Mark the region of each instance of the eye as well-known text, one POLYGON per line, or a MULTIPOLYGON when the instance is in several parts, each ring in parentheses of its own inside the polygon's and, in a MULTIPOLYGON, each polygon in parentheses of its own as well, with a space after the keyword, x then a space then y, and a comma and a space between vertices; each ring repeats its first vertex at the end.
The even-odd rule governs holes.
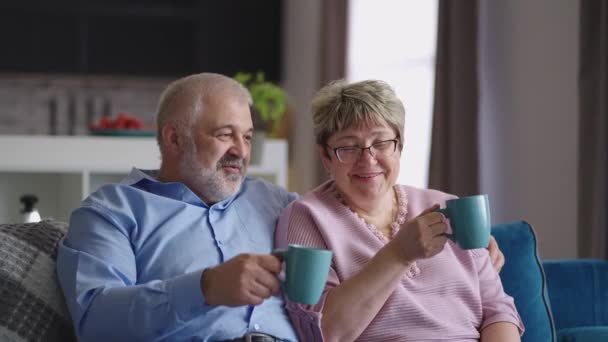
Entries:
POLYGON ((339 149, 341 153, 358 153, 359 149, 359 147, 353 146, 347 146, 345 147, 341 147, 337 149, 339 149))
POLYGON ((373 146, 374 148, 379 150, 383 150, 387 149, 392 146, 393 142, 394 141, 388 140, 390 141, 384 141, 375 143, 373 146))
POLYGON ((217 138, 219 138, 221 140, 227 140, 232 138, 233 134, 230 132, 221 132, 217 134, 217 138))
POLYGON ((246 141, 251 141, 253 137, 251 136, 253 135, 245 135, 244 138, 246 141))

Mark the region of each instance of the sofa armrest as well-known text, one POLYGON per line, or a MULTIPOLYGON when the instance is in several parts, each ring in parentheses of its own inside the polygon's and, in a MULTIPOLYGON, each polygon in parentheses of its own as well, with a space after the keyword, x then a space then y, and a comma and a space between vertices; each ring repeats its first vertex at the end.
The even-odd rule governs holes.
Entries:
POLYGON ((608 261, 588 259, 570 259, 566 260, 544 260, 543 265, 546 276, 548 293, 556 329, 559 330, 568 328, 602 326, 608 326, 608 261))

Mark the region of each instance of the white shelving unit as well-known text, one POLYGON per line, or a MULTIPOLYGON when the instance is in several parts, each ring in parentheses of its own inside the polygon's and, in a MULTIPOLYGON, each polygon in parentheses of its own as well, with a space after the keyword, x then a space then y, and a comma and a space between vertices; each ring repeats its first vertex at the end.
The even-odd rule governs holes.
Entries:
MULTIPOLYGON (((103 184, 118 182, 128 174, 132 167, 147 169, 157 169, 160 164, 160 154, 154 138, 130 137, 55 136, 40 136, 6 135, 0 137, 0 222, 18 222, 21 218, 19 212, 20 205, 19 199, 22 194, 33 193, 39 197, 39 209, 43 218, 53 218, 65 221, 69 218, 69 214, 80 202, 86 196, 103 184)), ((261 163, 257 165, 250 165, 248 174, 266 179, 283 187, 287 187, 288 150, 287 141, 281 140, 266 139, 261 163)))

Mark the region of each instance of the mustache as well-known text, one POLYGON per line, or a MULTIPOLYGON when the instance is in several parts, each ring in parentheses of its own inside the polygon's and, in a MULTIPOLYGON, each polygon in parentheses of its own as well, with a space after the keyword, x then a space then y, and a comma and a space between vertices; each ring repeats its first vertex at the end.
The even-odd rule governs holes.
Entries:
POLYGON ((218 170, 225 166, 234 167, 238 167, 242 169, 244 165, 244 163, 243 159, 230 155, 227 154, 222 157, 218 162, 218 167, 217 165, 218 170))

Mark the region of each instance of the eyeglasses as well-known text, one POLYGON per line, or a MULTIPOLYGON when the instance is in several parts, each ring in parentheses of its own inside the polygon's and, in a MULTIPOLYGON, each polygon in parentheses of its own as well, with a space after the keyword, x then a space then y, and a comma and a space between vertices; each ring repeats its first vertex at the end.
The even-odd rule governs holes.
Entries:
POLYGON ((399 140, 397 139, 392 139, 374 143, 368 147, 348 146, 333 148, 327 145, 334 153, 340 162, 346 164, 351 164, 357 162, 361 157, 365 150, 369 150, 370 155, 375 158, 380 157, 387 157, 391 155, 396 151, 396 147, 399 140))

